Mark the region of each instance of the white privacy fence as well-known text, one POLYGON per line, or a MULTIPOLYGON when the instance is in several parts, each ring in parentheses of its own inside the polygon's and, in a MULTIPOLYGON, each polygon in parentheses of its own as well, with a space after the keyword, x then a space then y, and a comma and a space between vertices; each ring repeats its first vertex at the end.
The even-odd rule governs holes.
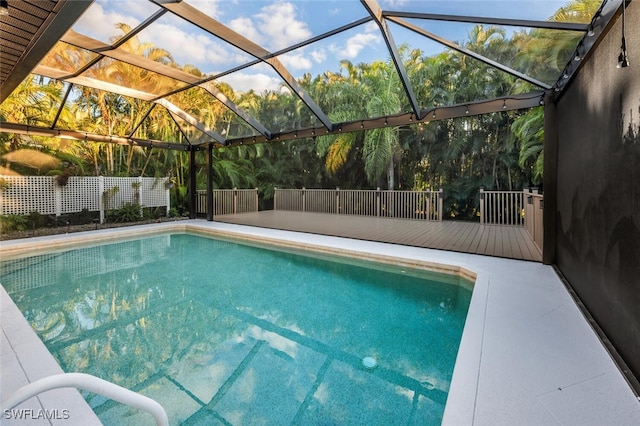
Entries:
POLYGON ((44 215, 57 215, 80 212, 85 209, 89 211, 99 211, 102 224, 105 211, 122 207, 125 203, 134 203, 144 207, 166 207, 168 213, 170 208, 170 200, 168 178, 134 177, 105 177, 101 176, 69 177, 66 183, 62 186, 57 183, 55 176, 0 176, 0 215, 26 215, 35 211, 44 215))
MULTIPOLYGON (((234 188, 232 189, 217 189, 213 191, 214 197, 214 215, 234 214, 237 213, 258 212, 258 188, 248 189, 240 189, 234 188)), ((205 214, 207 211, 207 190, 198 190, 196 200, 196 212, 199 214, 205 214)))
POLYGON ((283 210, 369 216, 438 221, 443 220, 443 190, 433 191, 412 191, 374 190, 311 189, 280 189, 276 188, 274 196, 274 210, 283 210))

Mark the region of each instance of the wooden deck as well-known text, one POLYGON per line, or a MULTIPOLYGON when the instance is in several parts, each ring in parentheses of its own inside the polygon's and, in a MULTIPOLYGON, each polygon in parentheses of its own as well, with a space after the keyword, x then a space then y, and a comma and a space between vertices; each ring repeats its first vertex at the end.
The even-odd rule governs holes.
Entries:
POLYGON ((214 216, 215 220, 221 222, 311 233, 429 248, 525 260, 541 262, 543 256, 524 227, 489 225, 481 225, 477 223, 448 221, 434 222, 415 220, 403 220, 386 218, 316 213, 268 210, 257 212, 214 216))

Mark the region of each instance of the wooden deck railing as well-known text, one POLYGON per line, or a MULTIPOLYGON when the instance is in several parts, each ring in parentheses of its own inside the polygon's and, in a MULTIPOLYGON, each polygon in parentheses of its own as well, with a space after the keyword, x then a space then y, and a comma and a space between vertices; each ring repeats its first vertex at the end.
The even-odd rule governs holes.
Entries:
POLYGON ((405 191, 371 190, 315 189, 280 189, 276 188, 274 198, 274 210, 283 210, 369 216, 422 220, 441 221, 443 217, 443 191, 405 191))
MULTIPOLYGON (((258 212, 258 188, 250 189, 235 189, 218 189, 214 190, 214 215, 233 214, 237 213, 254 212, 258 212)), ((198 190, 196 200, 196 210, 198 214, 203 214, 207 212, 206 206, 207 200, 206 190, 198 190)))
POLYGON ((482 188, 480 190, 480 222, 485 225, 524 226, 524 195, 523 191, 487 191, 482 188))
POLYGON ((525 207, 525 227, 539 249, 542 251, 543 241, 543 214, 544 202, 543 195, 538 193, 537 188, 529 192, 525 191, 524 196, 526 200, 525 207))
POLYGON ((532 238, 539 249, 542 250, 543 236, 543 222, 542 218, 543 202, 543 195, 538 193, 538 188, 526 189, 519 191, 487 191, 481 188, 480 191, 480 224, 491 225, 516 226, 524 226, 532 238))

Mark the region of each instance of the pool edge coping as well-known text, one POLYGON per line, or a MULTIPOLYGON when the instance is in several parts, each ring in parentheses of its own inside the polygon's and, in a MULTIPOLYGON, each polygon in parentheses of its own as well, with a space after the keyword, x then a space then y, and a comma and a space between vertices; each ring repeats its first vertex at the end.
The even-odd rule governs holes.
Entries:
MULTIPOLYGON (((69 234, 4 241, 0 245, 0 258, 8 259, 60 250, 67 250, 100 243, 106 243, 169 233, 189 233, 200 235, 225 237, 339 256, 352 256, 360 259, 426 270, 460 277, 473 283, 472 295, 459 346, 444 412, 442 424, 469 424, 473 423, 481 360, 482 335, 488 290, 489 275, 482 271, 459 264, 413 259, 395 256, 385 255, 358 250, 332 247, 326 244, 308 243, 280 238, 260 236, 250 232, 241 232, 210 228, 201 224, 190 222, 174 222, 170 223, 142 225, 133 227, 100 230, 87 233, 69 234), (38 245, 35 251, 33 245, 38 245)), ((24 324, 40 343, 43 356, 51 359, 58 368, 49 374, 59 374, 62 369, 24 317, 18 309, 24 324)), ((2 292, 16 309, 15 304, 2 285, 2 292)), ((89 409, 93 413, 88 403, 76 392, 89 409)))

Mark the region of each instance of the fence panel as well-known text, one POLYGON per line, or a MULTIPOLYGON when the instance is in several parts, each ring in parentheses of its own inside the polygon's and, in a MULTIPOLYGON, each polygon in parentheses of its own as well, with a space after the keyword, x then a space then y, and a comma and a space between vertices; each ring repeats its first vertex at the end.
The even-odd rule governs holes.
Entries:
POLYGON ((480 188, 480 218, 481 224, 494 225, 517 226, 524 226, 524 212, 523 191, 486 191, 480 188))
POLYGON ((199 214, 206 214, 207 210, 207 195, 205 190, 198 190, 196 193, 196 213, 199 214))
POLYGON ((56 214, 55 176, 1 176, 2 184, 0 191, 0 204, 2 209, 1 215, 27 215, 34 211, 44 214, 56 214))
POLYGON ((434 191, 381 191, 380 215, 386 217, 391 217, 403 219, 438 221, 442 221, 442 190, 434 191))
POLYGON ((61 194, 61 213, 70 213, 79 212, 85 209, 89 211, 100 211, 100 189, 99 180, 94 177, 70 177, 66 185, 60 188, 61 194))
POLYGON ((275 194, 274 210, 285 210, 369 216, 391 217, 402 219, 427 220, 442 220, 442 205, 443 191, 390 191, 372 190, 306 189, 276 189, 275 194), (292 195, 296 197, 294 203, 292 195))
POLYGON ((235 212, 238 213, 251 212, 258 211, 258 187, 253 189, 236 189, 236 195, 235 212))
POLYGON ((298 211, 302 211, 324 213, 337 213, 339 210, 339 189, 302 189, 302 190, 303 201, 302 206, 302 210, 295 210, 298 211))
POLYGON ((368 216, 378 216, 377 201, 378 191, 374 190, 338 190, 339 204, 339 213, 342 214, 368 216))
POLYGON ((235 213, 234 204, 234 189, 219 189, 214 191, 214 215, 218 215, 231 214, 235 213))
POLYGON ((274 199, 274 210, 281 210, 304 211, 303 199, 303 195, 304 189, 283 189, 275 188, 274 199))
POLYGON ((0 176, 0 215, 27 215, 34 211, 47 215, 57 215, 80 212, 85 209, 89 211, 100 211, 103 218, 104 210, 119 208, 126 203, 136 203, 144 207, 165 207, 169 210, 169 197, 168 190, 165 186, 166 179, 159 179, 148 177, 109 177, 93 176, 81 177, 71 176, 62 187, 56 181, 56 176, 0 176))
MULTIPOLYGON (((235 189, 217 189, 213 191, 214 197, 214 215, 220 215, 240 213, 251 212, 258 212, 258 189, 235 189)), ((206 214, 207 210, 207 195, 206 190, 198 190, 196 196, 196 210, 197 214, 206 214)))

